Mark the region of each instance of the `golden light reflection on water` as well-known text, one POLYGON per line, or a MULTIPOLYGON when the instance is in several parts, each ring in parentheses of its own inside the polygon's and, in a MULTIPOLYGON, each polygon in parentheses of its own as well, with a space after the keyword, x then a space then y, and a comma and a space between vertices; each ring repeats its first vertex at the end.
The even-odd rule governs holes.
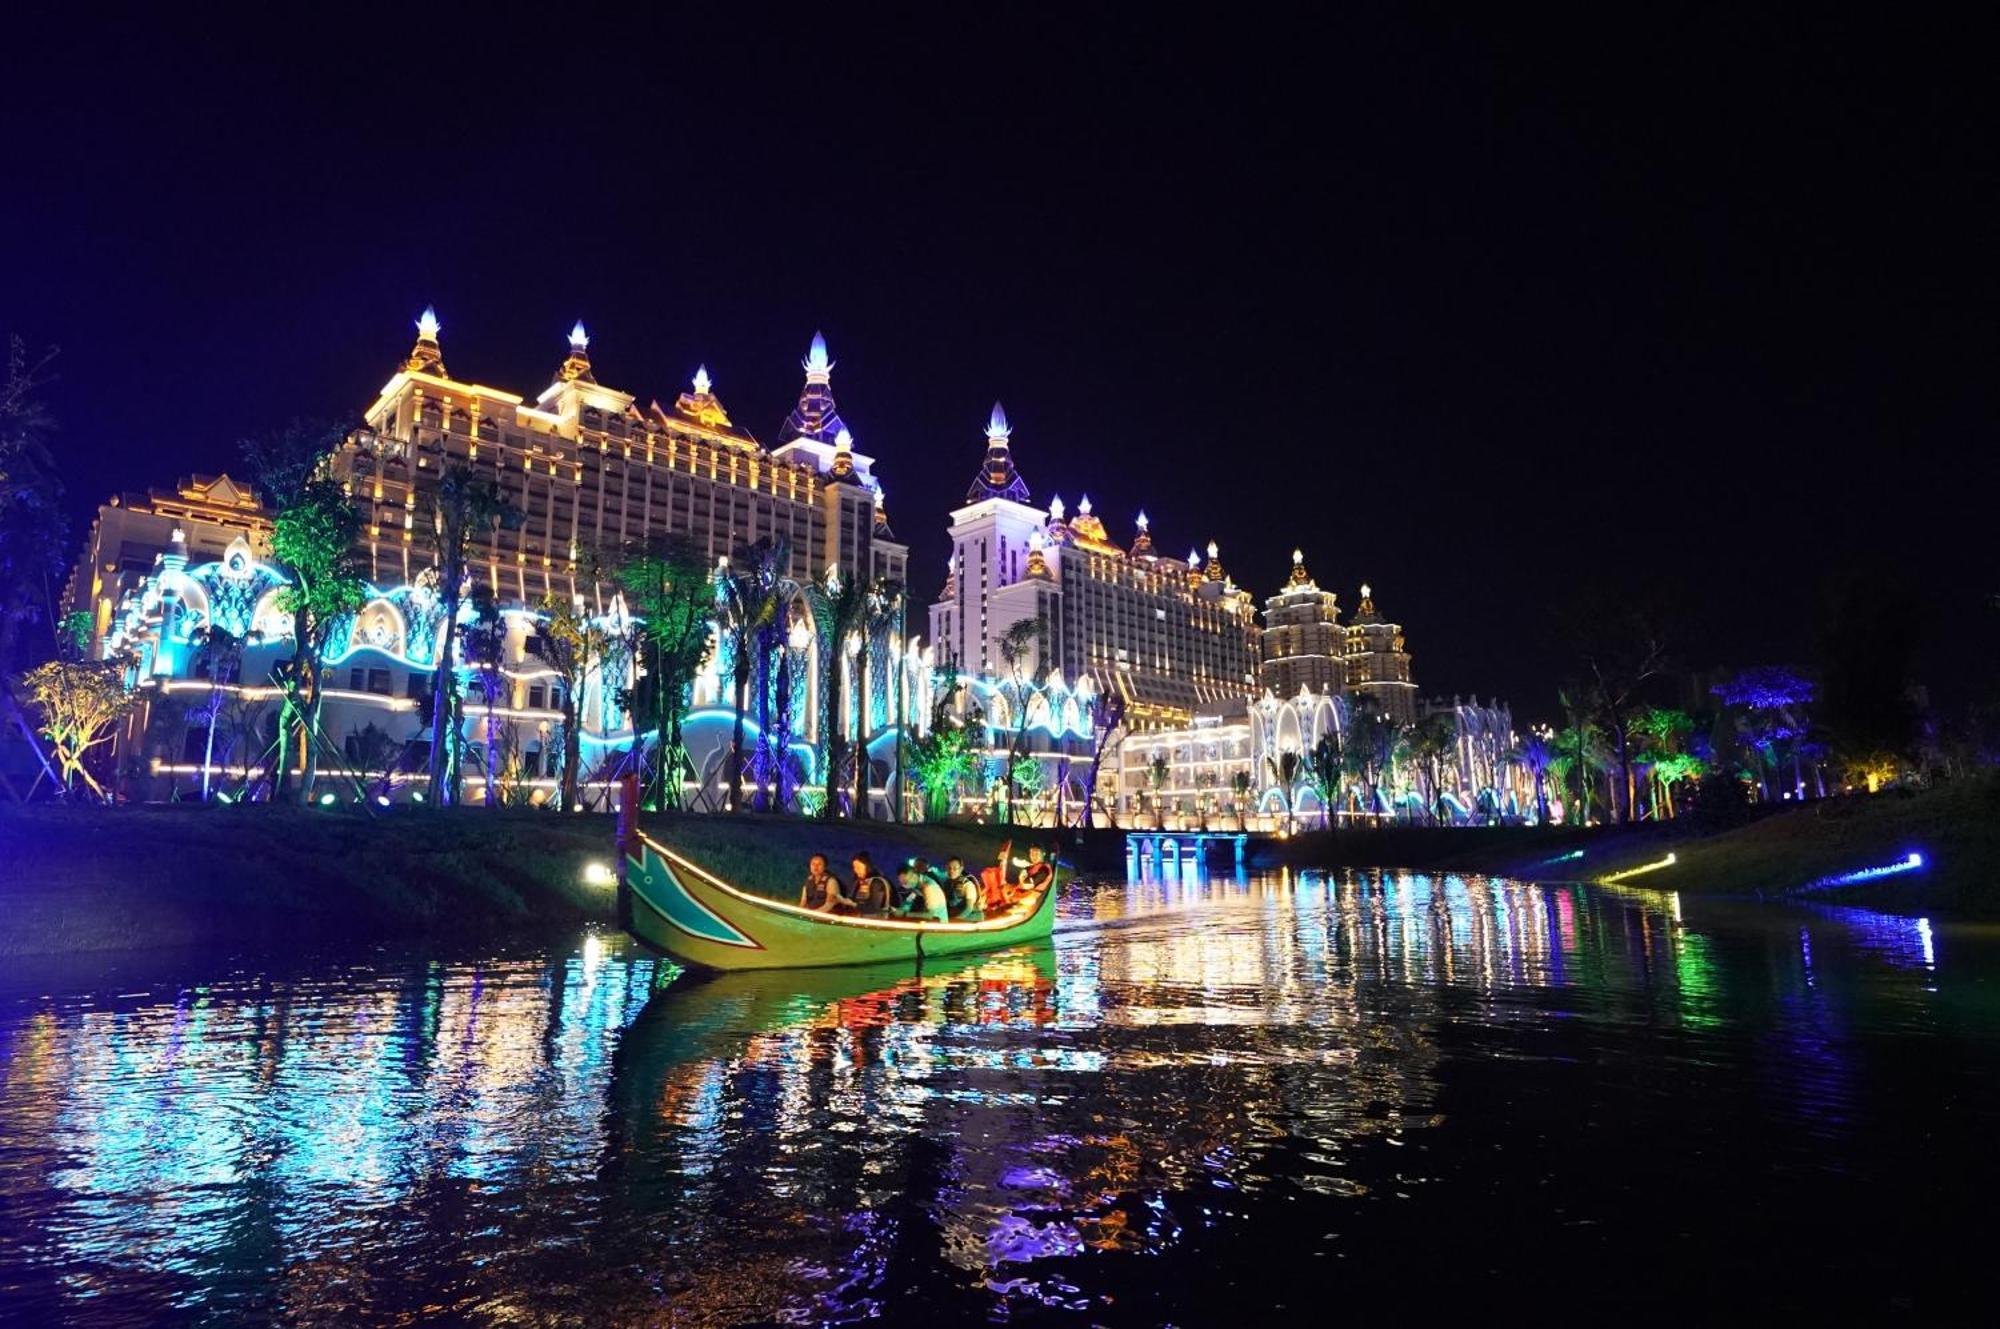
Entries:
POLYGON ((1382 1160, 1450 1122, 1446 1086, 1469 1046, 1530 1064, 1584 1055, 1559 1037, 1665 1040, 1678 1057, 1706 1056, 1745 1019, 1745 992, 1777 1044, 1766 1071, 1817 1131, 1839 1133, 1852 1079, 1842 1059, 1828 977, 1907 970, 1935 987, 1937 937, 1911 920, 1819 920, 1778 948, 1761 925, 1727 952, 1668 896, 1392 872, 1150 880, 1084 890, 1065 901, 1054 945, 932 968, 747 975, 654 987, 667 970, 610 937, 549 957, 256 967, 9 998, 0 1007, 0 1194, 10 1215, 0 1247, 0 1293, 37 1312, 201 1310, 322 1321, 414 1314, 615 1319, 667 1312, 847 1318, 872 1314, 914 1267, 934 1295, 1064 1306, 1108 1295, 1045 1272, 1052 1258, 1165 1254, 1267 1193, 1351 1202, 1443 1184, 1382 1160))

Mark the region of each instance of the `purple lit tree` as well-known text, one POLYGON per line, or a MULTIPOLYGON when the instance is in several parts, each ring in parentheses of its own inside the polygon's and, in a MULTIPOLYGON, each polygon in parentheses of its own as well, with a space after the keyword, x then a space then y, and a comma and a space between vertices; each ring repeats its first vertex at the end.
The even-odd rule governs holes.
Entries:
POLYGON ((1804 796, 1803 755, 1810 724, 1808 708, 1816 696, 1815 684, 1799 670, 1786 666, 1768 666, 1742 670, 1730 679, 1711 688, 1712 693, 1729 709, 1738 731, 1758 756, 1758 777, 1764 799, 1770 800, 1771 792, 1767 771, 1776 762, 1779 745, 1786 745, 1793 764, 1793 798, 1804 796))

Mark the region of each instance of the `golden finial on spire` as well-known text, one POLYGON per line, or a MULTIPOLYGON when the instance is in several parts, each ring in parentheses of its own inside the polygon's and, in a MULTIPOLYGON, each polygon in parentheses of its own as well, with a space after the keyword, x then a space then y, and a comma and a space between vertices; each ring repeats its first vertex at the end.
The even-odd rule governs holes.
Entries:
POLYGON ((420 372, 440 377, 448 377, 442 358, 439 338, 441 323, 432 306, 427 305, 416 321, 418 336, 415 344, 403 367, 406 372, 420 372))

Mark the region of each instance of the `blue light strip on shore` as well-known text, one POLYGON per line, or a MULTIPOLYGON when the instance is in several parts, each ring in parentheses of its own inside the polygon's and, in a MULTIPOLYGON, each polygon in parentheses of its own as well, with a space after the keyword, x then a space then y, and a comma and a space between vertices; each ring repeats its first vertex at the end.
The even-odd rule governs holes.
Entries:
POLYGON ((1855 884, 1878 878, 1915 871, 1927 866, 1921 853, 1912 851, 1903 859, 1894 863, 1861 869, 1818 879, 1801 888, 1803 890, 1818 890, 1855 884))

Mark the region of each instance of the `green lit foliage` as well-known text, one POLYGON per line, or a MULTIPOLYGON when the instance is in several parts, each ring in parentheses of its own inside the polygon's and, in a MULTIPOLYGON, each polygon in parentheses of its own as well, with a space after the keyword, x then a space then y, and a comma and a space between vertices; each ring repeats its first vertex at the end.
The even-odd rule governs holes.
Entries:
POLYGON ((953 811, 965 780, 975 773, 979 760, 974 739, 982 718, 976 710, 963 722, 951 712, 948 699, 942 698, 935 704, 928 732, 910 741, 907 752, 911 777, 924 794, 925 816, 928 821, 942 821, 953 811))
POLYGON ((289 573, 292 584, 278 593, 277 607, 292 616, 294 649, 291 659, 273 672, 285 699, 280 725, 274 801, 284 798, 290 774, 286 745, 294 728, 303 735, 306 764, 300 797, 310 797, 321 742, 319 733, 325 647, 337 622, 357 611, 365 601, 365 587, 354 566, 352 549, 361 528, 361 518, 338 484, 324 478, 306 481, 275 517, 272 539, 273 556, 289 573))
POLYGON ((716 594, 705 559, 683 535, 659 536, 630 546, 619 558, 614 575, 639 623, 636 646, 645 674, 634 685, 628 706, 634 716, 635 729, 648 728, 654 735, 655 759, 648 771, 644 802, 653 809, 680 807, 683 779, 690 768, 681 731, 688 708, 691 683, 709 648, 716 594))
POLYGON ((113 725, 133 708, 134 698, 124 685, 122 663, 115 661, 88 661, 58 658, 28 671, 20 680, 22 690, 38 715, 40 733, 45 737, 60 768, 62 787, 69 794, 85 791, 102 800, 108 795, 86 764, 91 752, 111 738, 113 725))
POLYGON ((1358 695, 1350 704, 1343 748, 1344 764, 1348 773, 1362 785, 1366 795, 1366 810, 1372 814, 1381 811, 1380 789, 1389 776, 1402 742, 1401 727, 1371 699, 1358 695))

